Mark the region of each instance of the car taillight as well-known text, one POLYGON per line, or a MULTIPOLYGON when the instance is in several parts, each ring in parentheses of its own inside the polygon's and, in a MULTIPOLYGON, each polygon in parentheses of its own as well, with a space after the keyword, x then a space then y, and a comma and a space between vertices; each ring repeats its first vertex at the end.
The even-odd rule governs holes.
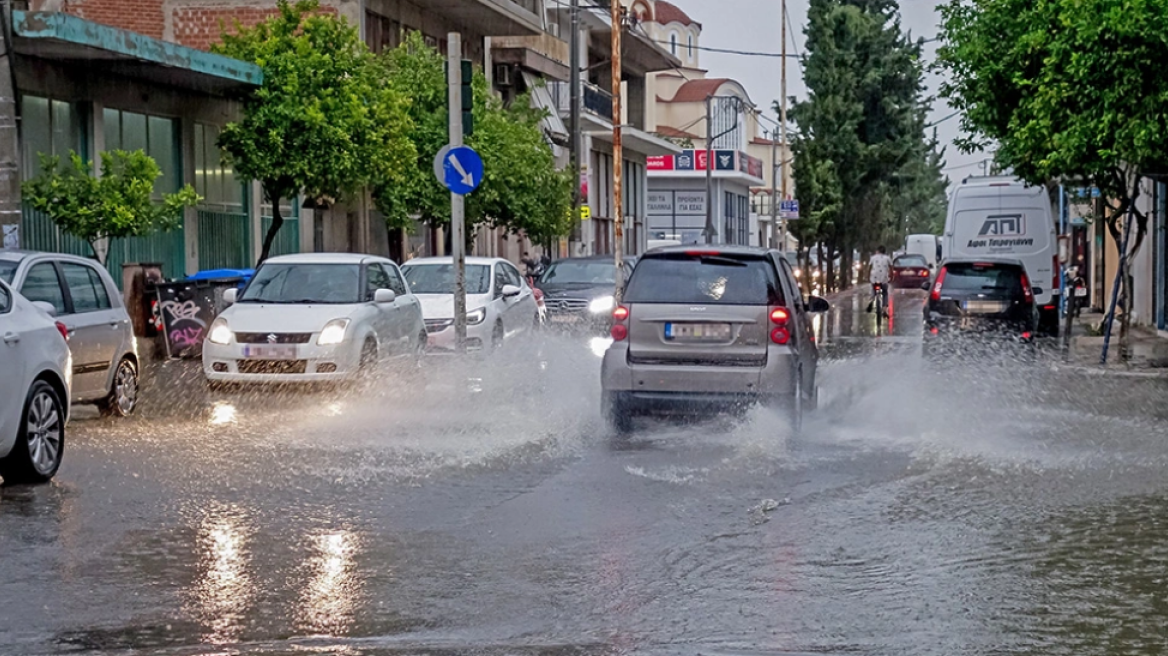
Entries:
POLYGON ((929 298, 933 301, 940 301, 940 297, 943 283, 947 273, 947 268, 942 267, 939 272, 931 293, 929 298))
POLYGON ((1021 280, 1025 302, 1033 303, 1034 301, 1033 291, 1027 274, 1024 271, 1021 275, 1021 280))
POLYGON ((919 272, 919 276, 923 277, 927 277, 928 275, 928 271, 926 270, 922 270, 919 272))
POLYGON ((623 306, 619 306, 613 310, 613 315, 614 323, 610 332, 612 338, 616 341, 624 341, 628 336, 628 328, 623 322, 627 320, 629 316, 629 310, 623 306))
POLYGON ((1024 341, 1028 341, 1032 339, 1033 335, 1030 331, 1024 331, 1021 336, 1024 341))
POLYGON ((55 326, 64 339, 68 340, 69 336, 69 330, 67 326, 61 322, 57 321, 59 322, 55 322, 55 326))
POLYGON ((774 344, 785 345, 789 343, 791 335, 788 325, 790 320, 790 311, 786 308, 782 307, 772 308, 770 315, 770 319, 774 326, 770 333, 771 340, 774 344))
POLYGON ((1059 290, 1061 286, 1060 281, 1060 269, 1058 256, 1056 255, 1052 257, 1052 290, 1059 290))

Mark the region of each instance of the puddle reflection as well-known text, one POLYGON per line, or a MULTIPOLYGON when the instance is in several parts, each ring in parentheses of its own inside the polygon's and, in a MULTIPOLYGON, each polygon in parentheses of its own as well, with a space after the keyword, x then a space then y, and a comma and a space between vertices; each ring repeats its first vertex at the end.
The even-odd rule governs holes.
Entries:
POLYGON ((201 575, 193 591, 192 610, 208 629, 205 641, 214 644, 236 641, 240 638, 244 629, 245 616, 254 599, 255 587, 248 570, 250 557, 248 546, 251 537, 244 513, 235 507, 221 507, 208 513, 199 528, 198 541, 201 575))
POLYGON ((361 590, 361 583, 355 571, 355 556, 359 548, 357 536, 349 531, 343 530, 316 536, 311 543, 315 552, 308 563, 312 576, 302 595, 302 606, 300 624, 303 629, 315 634, 342 635, 353 625, 354 613, 361 590))

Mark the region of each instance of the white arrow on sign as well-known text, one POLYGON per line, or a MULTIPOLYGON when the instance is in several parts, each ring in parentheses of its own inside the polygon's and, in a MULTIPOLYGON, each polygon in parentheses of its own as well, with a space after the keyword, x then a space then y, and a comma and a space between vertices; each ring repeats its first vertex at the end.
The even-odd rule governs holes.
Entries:
POLYGON ((474 179, 472 175, 468 173, 455 155, 452 155, 448 158, 451 164, 462 178, 463 183, 469 187, 474 187, 474 179))

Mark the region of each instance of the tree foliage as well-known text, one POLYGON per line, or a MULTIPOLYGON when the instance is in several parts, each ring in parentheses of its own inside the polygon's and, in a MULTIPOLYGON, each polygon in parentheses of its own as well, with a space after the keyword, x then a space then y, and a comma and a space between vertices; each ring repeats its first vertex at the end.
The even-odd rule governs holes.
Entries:
POLYGON ((218 142, 241 177, 258 180, 272 206, 274 221, 264 240, 261 261, 266 258, 283 222, 279 208, 280 201, 303 192, 310 198, 328 202, 357 193, 369 185, 402 185, 417 155, 409 135, 413 129, 406 102, 396 85, 386 84, 383 70, 354 27, 341 18, 319 13, 317 0, 277 1, 278 14, 250 28, 235 24, 234 33, 225 32, 212 51, 259 65, 263 71, 263 85, 245 100, 242 120, 225 126, 218 142))
MULTIPOLYGON (((894 247, 902 243, 906 230, 921 230, 935 222, 937 207, 943 207, 946 182, 941 173, 942 157, 934 140, 926 139, 924 121, 930 102, 924 95, 919 46, 900 28, 898 4, 892 0, 811 0, 804 72, 809 97, 794 105, 791 115, 797 126, 793 147, 795 179, 803 218, 793 224, 792 231, 806 249, 815 243, 821 251, 820 262, 832 263, 838 254, 842 271, 850 271, 853 251, 868 252, 881 245, 894 247)), ((831 268, 825 272, 829 287, 836 286, 831 268)))
POLYGON ((104 239, 146 236, 155 232, 174 229, 180 225, 184 209, 195 205, 201 200, 191 186, 185 186, 176 193, 163 195, 157 203, 154 198, 156 180, 163 174, 155 161, 141 150, 131 151, 115 150, 101 153, 101 177, 92 176, 93 165, 72 152, 68 162, 63 164, 57 156, 42 156, 42 170, 38 176, 24 183, 23 192, 28 203, 36 210, 47 214, 60 229, 89 243, 96 259, 105 260, 96 245, 104 239))
MULTIPOLYGON (((553 154, 541 129, 544 112, 532 107, 528 96, 521 96, 507 107, 489 91, 485 76, 476 69, 473 82, 475 131, 466 141, 484 160, 484 178, 479 188, 466 198, 467 237, 483 226, 498 227, 539 240, 566 235, 571 229, 572 176, 569 171, 557 170, 553 154)), ((412 217, 434 226, 450 222, 450 194, 433 176, 433 159, 448 141, 447 87, 443 55, 426 45, 419 34, 410 34, 401 46, 382 55, 382 63, 391 85, 410 100, 407 110, 415 128, 411 135, 417 155, 398 184, 379 183, 375 188, 375 200, 391 226, 406 226, 412 217)))
POLYGON ((1138 248, 1147 232, 1147 217, 1134 205, 1144 175, 1168 172, 1168 66, 1168 39, 1164 39, 1168 16, 1167 0, 952 0, 942 7, 942 45, 938 51, 938 67, 950 77, 941 91, 962 114, 962 125, 969 135, 959 144, 966 152, 995 144, 995 161, 1031 184, 1046 184, 1062 178, 1092 183, 1116 203, 1108 225, 1118 240, 1117 222, 1130 210, 1137 219, 1132 251, 1138 248))

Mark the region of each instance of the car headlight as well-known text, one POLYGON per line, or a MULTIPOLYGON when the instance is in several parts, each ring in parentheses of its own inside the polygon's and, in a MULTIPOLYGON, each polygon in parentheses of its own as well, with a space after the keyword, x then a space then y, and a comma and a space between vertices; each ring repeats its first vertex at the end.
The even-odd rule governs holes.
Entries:
POLYGON ((350 322, 350 319, 334 319, 326 324, 322 330, 318 339, 318 345, 324 346, 340 344, 344 341, 347 328, 350 322))
POLYGON ((794 273, 795 277, 799 278, 802 274, 802 270, 800 268, 796 268, 795 270, 794 268, 794 273))
POLYGON ((477 325, 482 323, 486 317, 486 312, 485 308, 480 308, 467 313, 466 317, 468 325, 477 325))
POLYGON ((212 343, 220 345, 225 345, 230 343, 233 337, 233 333, 229 328, 226 319, 220 317, 213 322, 207 339, 212 343))
POLYGON ((593 314, 602 314, 610 312, 615 308, 615 299, 613 295, 608 295, 593 300, 589 306, 589 311, 593 314))

